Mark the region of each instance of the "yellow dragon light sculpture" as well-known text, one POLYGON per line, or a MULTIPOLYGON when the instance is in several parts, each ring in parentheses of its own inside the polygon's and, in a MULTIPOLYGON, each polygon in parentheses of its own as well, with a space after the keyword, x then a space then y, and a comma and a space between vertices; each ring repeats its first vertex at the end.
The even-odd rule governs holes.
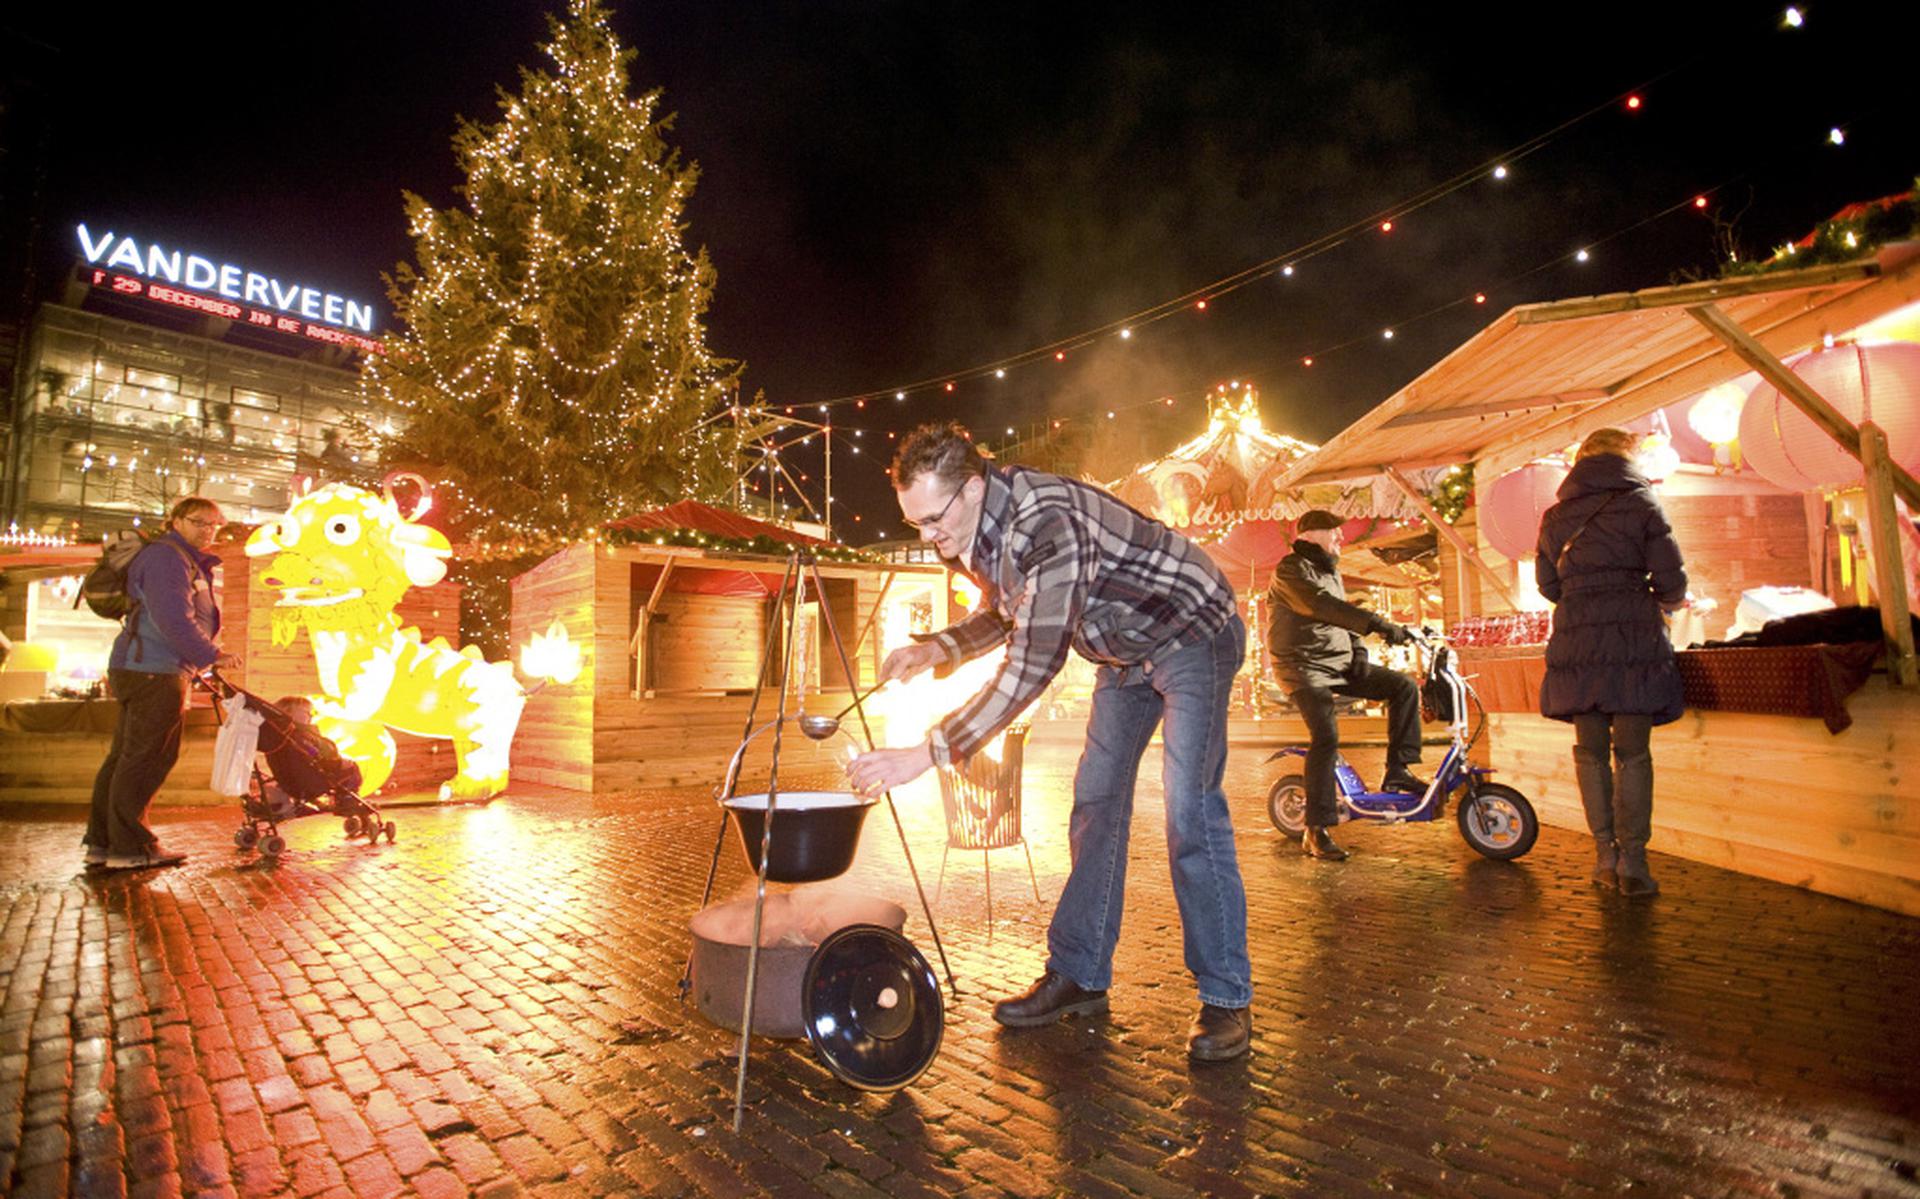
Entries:
MULTIPOLYGON (((373 792, 391 776, 397 751, 390 730, 453 741, 457 774, 440 789, 442 799, 481 800, 504 791, 509 778, 509 750, 528 692, 517 682, 510 662, 485 662, 475 646, 455 651, 442 637, 425 643, 418 628, 402 628, 394 612, 408 587, 433 585, 445 577, 452 548, 442 532, 417 522, 431 502, 423 484, 419 507, 404 516, 392 495, 390 478, 381 496, 347 484, 329 484, 298 498, 285 515, 255 530, 245 546, 249 558, 272 556, 262 581, 281 594, 272 611, 272 644, 290 646, 304 627, 309 635, 323 693, 312 698, 316 727, 361 767, 364 791, 373 792)), ((563 668, 538 667, 530 654, 522 659, 527 671, 567 683, 563 668)), ((579 657, 556 656, 578 674, 579 657)))

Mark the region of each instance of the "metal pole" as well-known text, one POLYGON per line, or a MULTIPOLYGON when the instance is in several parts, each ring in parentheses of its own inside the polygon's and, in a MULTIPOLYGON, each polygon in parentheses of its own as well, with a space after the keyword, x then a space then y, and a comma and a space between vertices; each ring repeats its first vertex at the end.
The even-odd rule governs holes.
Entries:
MULTIPOLYGON (((756 980, 773 828, 777 804, 777 774, 786 713, 787 689, 793 682, 793 668, 804 596, 805 576, 796 569, 792 572, 794 579, 794 599, 780 693, 776 711, 766 809, 763 822, 756 894, 749 950, 737 1075, 733 1129, 737 1134, 742 1126, 751 1032, 755 1007, 756 980)), ((792 556, 796 563, 806 551, 796 550, 792 556)))
MULTIPOLYGON (((886 801, 897 831, 913 882, 951 990, 957 999, 959 993, 956 982, 914 862, 901 819, 889 788, 886 794, 886 801)), ((815 575, 816 586, 822 597, 822 614, 847 677, 857 684, 857 679, 833 618, 830 604, 825 601, 824 587, 811 554, 807 554, 808 565, 815 575)), ((856 685, 854 708, 859 717, 868 750, 875 749, 875 744, 860 693, 856 685)))
MULTIPOLYGON (((704 910, 711 900, 729 815, 724 802, 733 797, 738 775, 737 771, 730 770, 722 781, 717 799, 720 807, 718 828, 708 874, 698 910, 704 910)), ((757 708, 773 662, 775 637, 781 625, 777 615, 768 621, 768 633, 761 661, 761 672, 748 711, 739 752, 743 762, 746 743, 752 739, 757 708)), ((680 997, 683 1003, 690 989, 693 950, 691 944, 679 988, 680 997)), ((776 602, 784 596, 793 576, 795 565, 791 557, 776 602)))

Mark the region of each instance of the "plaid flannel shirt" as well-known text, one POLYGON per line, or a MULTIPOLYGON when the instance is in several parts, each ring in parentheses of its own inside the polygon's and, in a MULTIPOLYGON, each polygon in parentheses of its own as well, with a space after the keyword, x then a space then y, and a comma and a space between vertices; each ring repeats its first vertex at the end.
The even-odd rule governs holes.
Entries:
POLYGON ((1237 599, 1220 569, 1191 541, 1093 486, 1030 468, 1008 467, 988 470, 980 524, 964 572, 983 588, 977 611, 934 636, 953 663, 969 660, 1007 642, 1007 657, 990 683, 931 730, 930 741, 934 762, 949 766, 974 754, 1039 698, 1074 649, 1093 663, 1121 667, 1141 665, 1175 648, 1212 637, 1237 614, 1237 599))

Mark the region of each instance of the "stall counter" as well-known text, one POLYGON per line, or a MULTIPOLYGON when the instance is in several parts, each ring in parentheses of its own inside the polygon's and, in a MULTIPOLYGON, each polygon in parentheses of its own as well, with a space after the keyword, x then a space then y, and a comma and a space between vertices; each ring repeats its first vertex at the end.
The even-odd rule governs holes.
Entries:
MULTIPOLYGON (((1920 750, 1920 693, 1892 687, 1884 671, 1869 673, 1882 647, 1869 645, 1741 648, 1686 651, 1679 655, 1690 706, 1680 720, 1654 730, 1655 790, 1653 850, 1908 914, 1920 915, 1920 776, 1911 764, 1920 750)), ((1571 725, 1537 714, 1544 646, 1461 651, 1461 668, 1487 702, 1491 763, 1502 780, 1528 793, 1544 823, 1584 833, 1587 825, 1573 773, 1571 725)))

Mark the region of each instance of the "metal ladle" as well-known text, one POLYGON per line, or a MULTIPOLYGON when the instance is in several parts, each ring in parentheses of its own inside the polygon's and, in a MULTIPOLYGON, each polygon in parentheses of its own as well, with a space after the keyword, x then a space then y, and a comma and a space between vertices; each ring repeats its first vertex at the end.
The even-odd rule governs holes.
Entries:
POLYGON ((839 729, 841 720, 863 700, 869 698, 891 680, 885 680, 864 692, 859 694, 837 714, 831 717, 808 714, 801 714, 795 720, 802 734, 815 741, 823 741, 834 735, 839 729))

